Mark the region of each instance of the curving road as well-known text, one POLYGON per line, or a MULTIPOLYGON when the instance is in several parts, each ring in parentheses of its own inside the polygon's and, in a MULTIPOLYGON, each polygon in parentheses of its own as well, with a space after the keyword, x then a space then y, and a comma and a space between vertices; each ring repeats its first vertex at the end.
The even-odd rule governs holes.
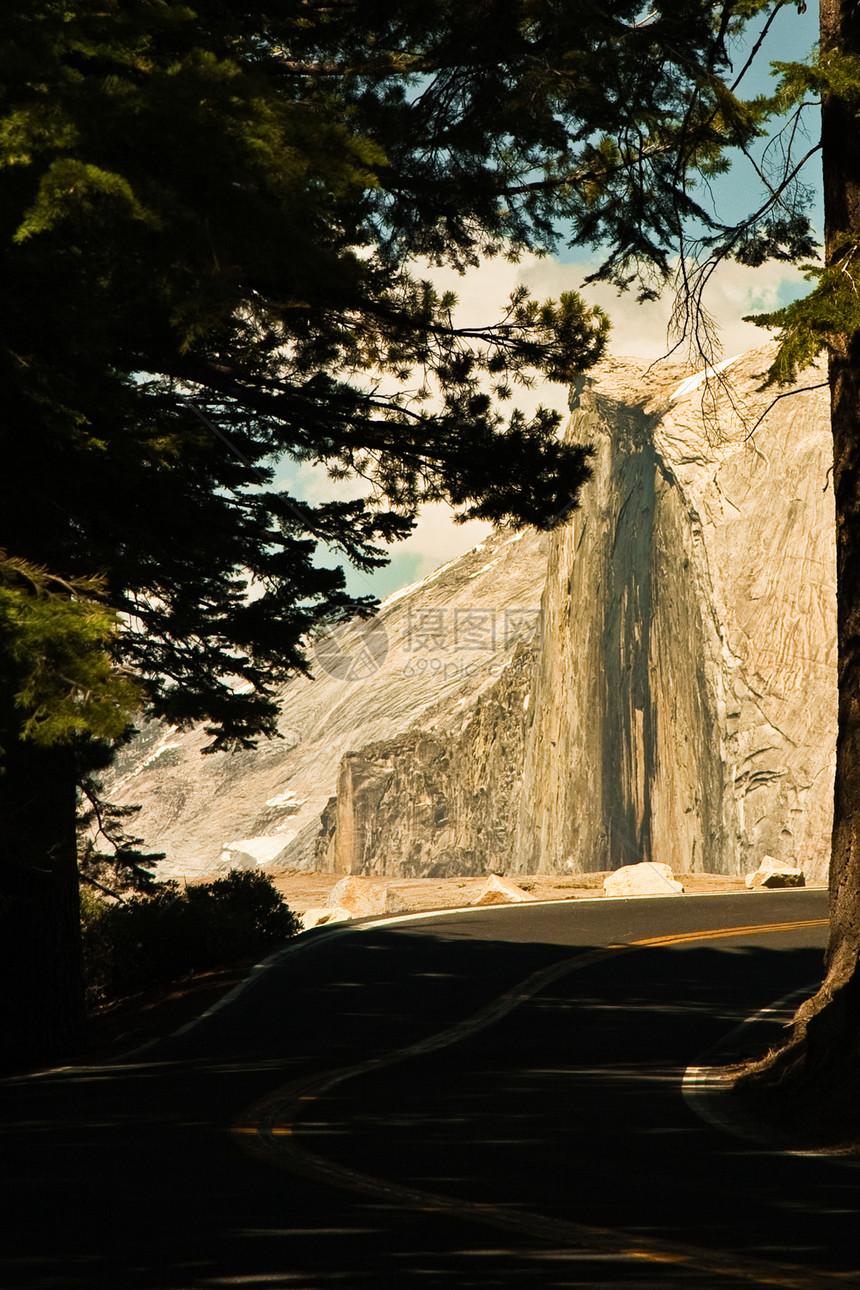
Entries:
POLYGON ((119 1064, 48 1073, 3 1084, 0 1287, 174 1288, 380 1286, 534 1287, 775 1285, 802 1289, 860 1285, 859 1170, 820 1157, 785 1156, 716 1128, 702 1116, 687 1069, 716 1045, 727 1060, 777 1038, 788 1003, 747 1025, 745 1019, 817 981, 826 931, 826 893, 790 891, 736 896, 558 903, 417 916, 307 934, 232 999, 189 1030, 119 1064))

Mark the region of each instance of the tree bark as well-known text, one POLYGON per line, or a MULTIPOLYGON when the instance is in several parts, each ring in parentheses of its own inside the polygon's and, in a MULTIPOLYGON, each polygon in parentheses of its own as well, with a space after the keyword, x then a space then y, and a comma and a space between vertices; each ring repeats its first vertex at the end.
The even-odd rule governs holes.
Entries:
POLYGON ((8 736, 1 739, 0 774, 0 1069, 15 1070, 58 1061, 71 1054, 82 1039, 84 1020, 76 836, 75 766, 73 750, 68 747, 41 748, 8 736))
MULTIPOLYGON (((830 877, 830 931, 823 982, 817 993, 799 1008, 786 1046, 739 1071, 733 1090, 736 1113, 799 1147, 856 1143, 860 1134, 860 1106, 856 1093, 860 1067, 860 700, 860 332, 828 337, 828 353, 836 524, 838 672, 838 721, 830 877)), ((860 100, 824 95, 822 102, 822 151, 825 216, 825 255, 828 266, 843 262, 856 268, 860 254, 860 100)), ((820 0, 820 44, 822 54, 860 54, 860 17, 856 0, 820 0)))
MULTIPOLYGON (((752 1065, 736 1086, 741 1101, 768 1118, 769 1110, 779 1119, 794 1118, 796 1138, 811 1143, 854 1139, 860 1128, 856 1084, 860 1066, 860 700, 860 332, 828 338, 836 525, 838 669, 838 722, 830 878, 830 932, 824 980, 818 992, 798 1010, 787 1046, 752 1065), (756 1103, 762 1090, 768 1097, 756 1103)), ((860 101, 825 94, 822 101, 822 156, 824 177, 825 255, 828 266, 860 258, 860 101)), ((855 0, 820 0, 821 52, 860 54, 860 21, 855 0)))
MULTIPOLYGON (((856 1047, 860 1017, 860 974, 856 973, 860 943, 860 333, 831 338, 829 357, 836 519, 838 666, 838 721, 830 884, 831 925, 824 985, 807 1015, 807 1040, 813 1065, 835 1044, 841 1049, 856 1047), (833 1012, 829 1019, 814 1020, 823 1010, 833 1012)), ((860 102, 825 94, 822 104, 822 155, 824 178, 825 252, 828 265, 860 256, 860 102), (846 233, 856 242, 853 250, 843 245, 846 233)), ((821 53, 860 53, 860 20, 854 0, 820 0, 821 53)))

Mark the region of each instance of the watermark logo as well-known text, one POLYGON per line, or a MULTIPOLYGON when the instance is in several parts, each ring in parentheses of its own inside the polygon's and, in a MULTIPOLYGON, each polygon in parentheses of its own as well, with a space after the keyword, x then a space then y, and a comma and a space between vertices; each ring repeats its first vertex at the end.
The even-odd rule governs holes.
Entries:
POLYGON ((379 672, 385 663, 389 652, 389 640, 384 624, 377 618, 352 620, 317 638, 313 645, 314 656, 321 669, 338 680, 353 681, 366 679, 379 672))
POLYGON ((481 606, 458 606, 460 607, 408 608, 402 645, 408 653, 420 652, 427 654, 442 651, 450 651, 458 653, 494 652, 499 648, 509 648, 519 640, 531 639, 539 625, 541 613, 539 609, 498 609, 481 606))
POLYGON ((397 636, 392 642, 380 618, 354 619, 316 638, 313 644, 314 657, 320 669, 337 680, 354 681, 368 679, 380 671, 392 655, 402 653, 402 675, 407 678, 442 676, 445 680, 464 679, 480 672, 503 651, 511 650, 521 640, 530 640, 540 631, 541 611, 535 608, 504 609, 482 606, 411 606, 398 624, 397 636))

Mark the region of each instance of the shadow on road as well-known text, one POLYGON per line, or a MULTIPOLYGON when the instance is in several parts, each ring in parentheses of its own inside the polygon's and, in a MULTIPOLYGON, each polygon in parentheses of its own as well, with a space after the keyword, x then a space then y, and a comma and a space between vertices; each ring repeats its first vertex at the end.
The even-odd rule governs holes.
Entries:
POLYGON ((124 1063, 7 1081, 3 1086, 0 1284, 6 1290, 99 1286, 115 1290, 191 1290, 211 1286, 327 1287, 332 1286, 708 1286, 753 1284, 763 1264, 783 1278, 767 1283, 808 1287, 845 1283, 831 1275, 860 1264, 856 1236, 860 1173, 822 1159, 787 1157, 714 1130, 690 1110, 679 1093, 682 1071, 747 1016, 820 974, 819 948, 735 943, 644 949, 575 967, 492 1022, 426 1052, 393 1062, 388 1057, 475 1014, 533 974, 592 953, 592 944, 475 939, 421 930, 370 929, 292 957, 193 1030, 124 1063), (294 1152, 266 1161, 238 1148, 229 1128, 248 1107, 296 1081, 308 1081, 306 1100, 289 1124, 272 1123, 294 1152), (320 1075, 375 1060, 374 1065, 322 1089, 320 1075), (707 1266, 683 1253, 692 1248, 713 1252, 724 1264, 707 1266))

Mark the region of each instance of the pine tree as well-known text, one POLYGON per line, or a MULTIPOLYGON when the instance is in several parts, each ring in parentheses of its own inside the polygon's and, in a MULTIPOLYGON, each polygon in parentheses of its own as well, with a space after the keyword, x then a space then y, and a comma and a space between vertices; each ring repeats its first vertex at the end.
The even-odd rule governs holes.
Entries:
POLYGON ((93 762, 87 741, 116 738, 137 706, 179 723, 207 720, 215 746, 246 745, 274 730, 273 682, 306 667, 302 642, 315 627, 355 612, 339 566, 316 556, 332 549, 364 569, 383 563, 381 544, 408 534, 421 500, 448 496, 464 513, 548 524, 573 501, 588 472, 586 456, 557 443, 553 414, 503 419, 481 376, 502 392, 537 365, 562 380, 602 352, 607 322, 574 297, 540 305, 518 295, 499 324, 463 336, 449 324, 450 303, 408 273, 403 252, 381 242, 374 203, 388 159, 343 95, 287 70, 290 43, 317 60, 302 4, 238 15, 222 4, 57 4, 40 0, 5 14, 0 46, 0 269, 5 293, 0 325, 3 467, 0 490, 4 560, 0 576, 0 907, 3 984, 0 1030, 11 1061, 48 1059, 73 1045, 81 1019, 74 824, 76 766, 93 762), (274 464, 286 454, 370 481, 366 499, 307 505, 272 484, 274 464), (411 386, 436 381, 442 406, 409 396, 411 386))
MULTIPOLYGON (((542 304, 517 291, 497 321, 464 329, 452 325, 453 297, 439 295, 414 267, 418 258, 464 268, 489 256, 548 251, 560 239, 607 250, 597 276, 653 296, 671 271, 673 253, 691 220, 718 251, 737 249, 693 186, 726 167, 726 151, 754 140, 766 109, 740 101, 729 87, 727 37, 768 4, 679 0, 647 8, 627 0, 596 6, 589 0, 361 0, 274 0, 263 9, 205 0, 192 7, 162 0, 33 0, 5 12, 0 42, 0 381, 3 403, 0 544, 7 553, 0 614, 0 908, 4 1001, 0 1030, 16 1061, 50 1058, 73 1044, 80 1020, 74 852, 74 780, 89 739, 113 738, 135 705, 178 724, 206 721, 215 747, 247 746, 274 730, 273 683, 306 667, 303 642, 316 628, 355 612, 337 557, 368 570, 384 562, 383 545, 409 533, 421 503, 446 497, 461 515, 549 528, 565 519, 588 475, 588 451, 559 442, 557 414, 508 412, 517 383, 541 377, 566 383, 603 353, 609 323, 573 293, 542 304), (273 484, 275 464, 286 456, 368 484, 363 499, 308 504, 273 484)), ((808 224, 794 207, 786 218, 748 224, 744 242, 790 258, 808 253, 808 224)))
POLYGON ((860 18, 847 0, 820 0, 820 45, 810 62, 776 64, 780 83, 772 102, 776 111, 796 110, 805 102, 821 102, 820 146, 824 184, 825 241, 823 261, 804 266, 813 287, 805 297, 778 311, 749 319, 778 330, 779 348, 768 379, 774 384, 788 382, 819 353, 827 352, 833 443, 833 479, 836 514, 838 679, 838 722, 830 880, 830 932, 823 983, 817 993, 799 1008, 786 1045, 749 1066, 738 1081, 736 1094, 765 1118, 776 1113, 784 1132, 786 1117, 792 1117, 797 1142, 839 1142, 856 1137, 858 1125, 855 1088, 860 1062, 860 673, 860 323, 858 250, 860 225, 860 18))

